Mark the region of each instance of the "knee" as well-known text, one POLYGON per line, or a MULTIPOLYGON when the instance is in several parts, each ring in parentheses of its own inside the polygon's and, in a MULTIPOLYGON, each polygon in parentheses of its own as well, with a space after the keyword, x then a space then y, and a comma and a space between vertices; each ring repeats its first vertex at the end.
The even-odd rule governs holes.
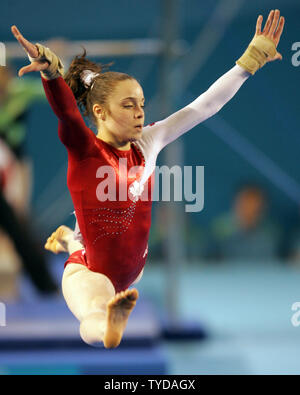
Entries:
POLYGON ((101 293, 99 295, 95 295, 90 301, 89 308, 90 313, 98 311, 103 312, 105 315, 107 307, 107 303, 116 295, 115 290, 111 282, 107 279, 105 286, 101 289, 101 293))
POLYGON ((97 338, 93 336, 91 336, 83 330, 83 332, 80 327, 80 336, 83 342, 88 345, 94 347, 99 348, 103 347, 103 342, 101 338, 97 338))

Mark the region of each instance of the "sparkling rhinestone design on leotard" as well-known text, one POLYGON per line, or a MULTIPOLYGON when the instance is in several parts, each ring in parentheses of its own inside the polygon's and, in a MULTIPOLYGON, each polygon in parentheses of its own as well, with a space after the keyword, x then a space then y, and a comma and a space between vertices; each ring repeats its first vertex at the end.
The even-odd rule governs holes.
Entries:
POLYGON ((136 207, 136 202, 132 202, 130 206, 126 208, 122 209, 120 208, 116 209, 112 208, 100 208, 89 210, 94 213, 98 211, 97 215, 93 214, 93 220, 88 223, 88 226, 97 226, 97 235, 93 242, 94 245, 99 239, 107 236, 118 235, 125 233, 128 229, 133 219, 136 207))

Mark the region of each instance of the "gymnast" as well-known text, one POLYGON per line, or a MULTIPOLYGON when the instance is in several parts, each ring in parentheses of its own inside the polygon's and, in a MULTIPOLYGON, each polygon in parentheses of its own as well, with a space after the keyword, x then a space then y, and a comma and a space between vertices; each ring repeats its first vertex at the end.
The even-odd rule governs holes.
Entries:
POLYGON ((55 253, 64 251, 69 253, 62 280, 63 295, 70 310, 80 322, 80 336, 88 345, 115 348, 120 344, 129 316, 138 300, 138 291, 134 288, 129 288, 141 278, 147 255, 152 203, 151 199, 142 199, 145 193, 150 193, 153 185, 153 174, 158 154, 169 143, 219 111, 236 93, 247 79, 267 62, 283 58, 276 50, 285 24, 278 10, 271 10, 262 31, 262 15, 258 17, 254 36, 245 52, 233 67, 190 104, 161 121, 144 127, 144 96, 142 88, 135 78, 126 74, 108 70, 86 58, 86 52, 75 57, 65 75, 61 61, 51 50, 38 43, 34 45, 25 39, 15 25, 11 27, 12 32, 27 54, 31 63, 18 71, 20 77, 29 72, 39 71, 48 102, 58 119, 58 134, 68 153, 67 183, 75 209, 76 227, 74 232, 66 226, 61 226, 48 238, 45 248, 55 253), (79 109, 81 109, 97 129, 97 135, 86 125, 79 109), (126 185, 126 199, 120 187, 126 185), (108 178, 113 179, 116 187, 107 182, 108 178))

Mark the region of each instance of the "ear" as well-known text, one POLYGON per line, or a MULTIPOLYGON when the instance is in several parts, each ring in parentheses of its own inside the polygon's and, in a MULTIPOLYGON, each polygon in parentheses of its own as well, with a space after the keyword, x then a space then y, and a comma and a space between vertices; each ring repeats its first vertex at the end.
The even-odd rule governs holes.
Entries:
POLYGON ((98 104, 94 104, 93 107, 93 112, 96 118, 100 121, 100 120, 104 121, 106 117, 105 115, 105 111, 103 107, 102 107, 98 104))

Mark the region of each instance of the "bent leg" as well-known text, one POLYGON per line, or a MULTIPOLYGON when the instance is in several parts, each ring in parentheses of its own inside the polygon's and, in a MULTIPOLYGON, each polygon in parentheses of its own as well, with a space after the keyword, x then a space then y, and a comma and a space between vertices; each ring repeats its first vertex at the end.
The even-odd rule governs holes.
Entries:
POLYGON ((90 345, 97 346, 102 346, 106 323, 106 310, 108 302, 115 296, 115 290, 110 280, 103 274, 93 272, 83 265, 70 263, 66 267, 63 275, 62 284, 62 289, 65 300, 69 308, 74 315, 80 322, 80 334, 84 342, 90 345))
MULTIPOLYGON (((97 346, 101 346, 103 341, 105 348, 115 348, 120 344, 129 316, 135 305, 138 298, 138 293, 136 289, 126 291, 115 294, 115 289, 110 279, 103 274, 91 271, 84 265, 76 263, 69 263, 65 269, 62 282, 63 295, 70 310, 80 322, 80 334, 83 341, 90 345, 97 346)), ((69 228, 65 226, 60 226, 52 235, 48 240, 45 247, 55 252, 66 251, 71 255, 74 252, 83 248, 82 244, 74 239, 74 232, 69 228)))
POLYGON ((83 265, 70 263, 65 267, 62 284, 63 295, 70 310, 80 322, 80 335, 84 342, 90 345, 96 346, 101 346, 103 341, 105 348, 116 348, 120 343, 130 314, 134 307, 138 298, 138 292, 136 289, 128 290, 115 294, 115 289, 109 278, 102 274, 93 272, 83 265))
POLYGON ((44 247, 48 250, 56 254, 63 252, 67 252, 70 256, 74 252, 83 249, 84 247, 79 241, 74 239, 74 231, 65 225, 61 225, 54 231, 48 239, 44 247))

